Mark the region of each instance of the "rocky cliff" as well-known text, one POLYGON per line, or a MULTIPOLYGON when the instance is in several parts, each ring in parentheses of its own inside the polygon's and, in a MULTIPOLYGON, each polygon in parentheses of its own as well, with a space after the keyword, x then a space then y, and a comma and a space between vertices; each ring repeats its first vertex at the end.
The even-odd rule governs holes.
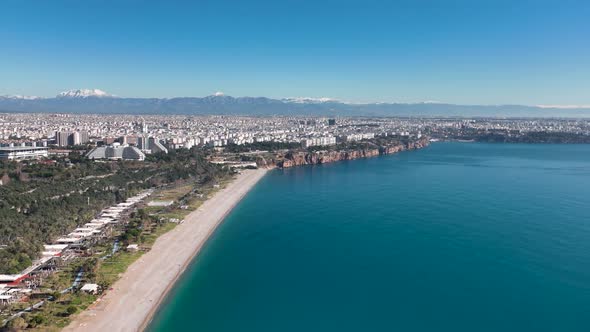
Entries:
POLYGON ((410 141, 406 143, 398 143, 381 146, 375 144, 374 147, 361 148, 355 149, 336 150, 316 151, 312 152, 306 151, 290 151, 277 161, 276 166, 286 168, 295 166, 315 164, 322 164, 345 160, 350 160, 377 156, 387 154, 392 154, 407 150, 419 149, 428 146, 430 141, 425 137, 414 141, 410 141))

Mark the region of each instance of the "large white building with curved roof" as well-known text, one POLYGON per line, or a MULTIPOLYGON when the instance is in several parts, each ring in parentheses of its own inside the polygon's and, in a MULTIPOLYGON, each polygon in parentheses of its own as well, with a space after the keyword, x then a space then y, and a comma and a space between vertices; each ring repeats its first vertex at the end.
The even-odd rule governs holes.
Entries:
POLYGON ((87 158, 92 159, 106 159, 115 160, 119 159, 128 160, 136 160, 143 161, 145 158, 145 154, 140 150, 134 146, 122 145, 116 143, 110 146, 105 146, 97 147, 90 151, 86 156, 87 158))

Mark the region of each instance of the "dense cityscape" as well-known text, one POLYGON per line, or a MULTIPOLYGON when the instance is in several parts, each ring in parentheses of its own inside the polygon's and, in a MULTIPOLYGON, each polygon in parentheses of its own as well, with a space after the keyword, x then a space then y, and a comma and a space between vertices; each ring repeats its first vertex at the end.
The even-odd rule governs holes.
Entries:
MULTIPOLYGON (((127 146, 135 148, 129 158, 144 159, 144 153, 149 153, 196 146, 218 147, 266 142, 288 143, 299 144, 305 148, 316 146, 329 146, 341 142, 351 142, 391 135, 419 137, 425 135, 435 140, 485 140, 501 138, 505 140, 516 139, 535 133, 543 133, 550 136, 555 134, 564 135, 575 142, 586 141, 590 133, 590 120, 562 119, 515 119, 479 118, 475 119, 455 118, 376 118, 276 117, 210 116, 152 116, 43 114, 0 114, 0 146, 5 147, 63 147, 85 145, 97 145, 107 149, 114 144, 121 148, 127 146)), ((94 155, 97 159, 106 158, 107 152, 98 150, 94 155)), ((559 144, 564 138, 555 138, 559 144)))

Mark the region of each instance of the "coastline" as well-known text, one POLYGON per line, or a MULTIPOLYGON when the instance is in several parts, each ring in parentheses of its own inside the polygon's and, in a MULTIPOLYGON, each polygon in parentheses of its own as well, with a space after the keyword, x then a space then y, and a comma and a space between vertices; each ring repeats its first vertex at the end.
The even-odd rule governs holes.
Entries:
POLYGON ((255 170, 245 170, 225 188, 203 203, 201 207, 187 215, 183 223, 158 238, 151 250, 135 261, 105 295, 99 299, 90 307, 78 315, 63 331, 141 331, 146 328, 165 297, 190 263, 226 216, 249 191, 267 173, 265 168, 255 170))
POLYGON ((385 155, 395 154, 404 151, 415 150, 424 148, 430 145, 428 137, 424 136, 417 140, 404 143, 388 144, 373 144, 370 146, 359 147, 350 149, 309 151, 290 151, 283 156, 283 159, 275 164, 280 168, 287 168, 305 165, 313 165, 330 163, 347 160, 351 160, 374 157, 385 155))

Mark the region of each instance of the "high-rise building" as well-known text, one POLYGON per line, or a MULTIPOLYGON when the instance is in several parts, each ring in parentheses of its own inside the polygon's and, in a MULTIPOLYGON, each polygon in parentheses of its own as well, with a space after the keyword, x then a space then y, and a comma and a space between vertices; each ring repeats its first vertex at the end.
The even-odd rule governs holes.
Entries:
POLYGON ((89 142, 89 133, 86 131, 81 131, 79 132, 80 138, 80 144, 84 144, 89 142))
POLYGON ((86 143, 89 141, 89 137, 88 132, 82 131, 71 132, 67 131, 55 131, 55 137, 56 145, 63 147, 73 145, 78 145, 86 143))
POLYGON ((79 145, 81 144, 80 133, 78 132, 73 132, 68 138, 69 145, 79 145))
POLYGON ((55 137, 56 145, 60 146, 61 147, 68 146, 69 144, 69 137, 71 133, 70 132, 60 131, 56 131, 55 133, 55 137))
POLYGON ((147 136, 141 135, 139 136, 137 136, 137 142, 136 146, 141 150, 147 150, 149 149, 148 144, 148 140, 147 136))

